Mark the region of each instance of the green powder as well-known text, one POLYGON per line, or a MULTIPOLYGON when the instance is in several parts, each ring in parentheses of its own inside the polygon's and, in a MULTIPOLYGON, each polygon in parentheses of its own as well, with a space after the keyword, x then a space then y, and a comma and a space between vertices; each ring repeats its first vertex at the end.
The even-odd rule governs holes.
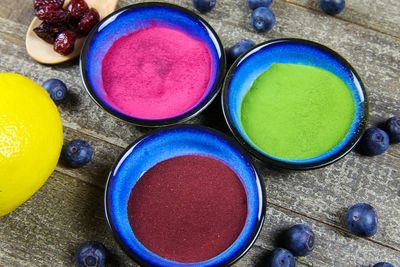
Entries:
POLYGON ((241 109, 241 118, 244 129, 248 136, 258 148, 270 155, 287 159, 307 159, 323 154, 340 143, 347 134, 352 123, 355 111, 355 105, 350 91, 344 82, 333 73, 320 68, 310 66, 290 64, 274 64, 257 78, 244 98, 241 109))

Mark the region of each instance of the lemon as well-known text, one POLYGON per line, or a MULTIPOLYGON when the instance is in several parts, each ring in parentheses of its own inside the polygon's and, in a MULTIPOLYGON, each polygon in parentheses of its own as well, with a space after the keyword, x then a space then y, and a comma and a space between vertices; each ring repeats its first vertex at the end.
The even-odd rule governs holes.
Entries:
POLYGON ((30 79, 15 73, 0 73, 0 217, 10 213, 27 200, 40 188, 55 169, 62 147, 63 136, 61 119, 57 108, 46 91, 30 79))

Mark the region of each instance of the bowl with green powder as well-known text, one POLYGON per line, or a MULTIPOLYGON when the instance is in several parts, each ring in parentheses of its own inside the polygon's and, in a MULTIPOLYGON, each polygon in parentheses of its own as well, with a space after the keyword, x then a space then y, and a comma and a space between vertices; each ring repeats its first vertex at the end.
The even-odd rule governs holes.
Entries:
POLYGON ((279 39, 260 44, 240 57, 232 66, 225 80, 223 91, 223 109, 226 120, 235 138, 255 156, 266 163, 282 168, 303 170, 323 167, 340 159, 350 152, 357 143, 365 130, 368 114, 368 102, 365 90, 360 78, 351 65, 342 57, 332 50, 320 44, 305 40, 297 39, 279 39))

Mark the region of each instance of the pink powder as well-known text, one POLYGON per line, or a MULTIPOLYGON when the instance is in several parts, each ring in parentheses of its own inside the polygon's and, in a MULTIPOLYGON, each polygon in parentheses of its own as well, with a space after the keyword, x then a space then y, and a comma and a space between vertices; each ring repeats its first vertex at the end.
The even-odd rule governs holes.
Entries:
POLYGON ((122 37, 115 42, 106 54, 102 63, 102 73, 103 85, 109 100, 122 111, 134 117, 144 119, 163 119, 177 116, 193 108, 203 97, 207 91, 211 75, 211 58, 210 53, 206 45, 183 32, 170 28, 158 26, 152 26, 122 37))

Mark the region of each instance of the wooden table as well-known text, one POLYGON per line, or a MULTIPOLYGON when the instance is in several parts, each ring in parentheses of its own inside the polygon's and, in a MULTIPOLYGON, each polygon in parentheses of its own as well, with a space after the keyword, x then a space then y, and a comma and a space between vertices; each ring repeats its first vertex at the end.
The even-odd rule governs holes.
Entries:
MULTIPOLYGON (((46 79, 55 77, 64 80, 73 94, 68 103, 59 107, 63 118, 65 140, 79 138, 88 140, 95 147, 95 156, 92 164, 80 169, 70 169, 60 164, 43 188, 32 198, 13 213, 0 219, 0 266, 73 266, 75 250, 80 242, 93 239, 103 241, 113 254, 111 266, 136 266, 121 250, 113 240, 105 220, 103 209, 103 191, 109 169, 117 157, 127 145, 151 130, 133 126, 113 118, 93 103, 83 88, 79 72, 78 61, 52 67, 41 65, 31 60, 25 50, 25 32, 33 16, 31 0, 2 0, 0 7, 0 71, 9 71, 21 73, 41 83, 46 79)), ((400 144, 392 147, 385 155, 371 158, 352 153, 339 162, 325 168, 309 172, 277 171, 261 167, 268 194, 266 220, 262 233, 250 252, 238 262, 236 266, 257 266, 264 255, 273 248, 280 231, 296 223, 308 223, 316 234, 316 249, 311 256, 298 259, 298 266, 368 266, 384 259, 400 267, 400 144), (340 219, 347 207, 357 202, 367 202, 376 207, 379 214, 380 229, 373 238, 357 238, 347 231, 340 219)), ((345 12, 337 17, 325 16, 319 9, 317 0, 276 0, 273 6, 278 21, 272 32, 265 34, 255 34, 248 23, 249 11, 244 0, 218 0, 218 6, 214 11, 204 16, 220 35, 225 45, 229 46, 244 37, 251 38, 258 42, 280 37, 296 37, 309 39, 326 45, 337 51, 350 61, 363 79, 370 96, 371 124, 375 124, 395 114, 400 115, 400 0, 348 0, 345 12)), ((227 131, 219 106, 218 100, 207 111, 189 123, 200 123, 227 131)), ((191 0, 169 0, 174 3, 192 9, 191 0)), ((141 2, 122 0, 120 6, 141 2)))

